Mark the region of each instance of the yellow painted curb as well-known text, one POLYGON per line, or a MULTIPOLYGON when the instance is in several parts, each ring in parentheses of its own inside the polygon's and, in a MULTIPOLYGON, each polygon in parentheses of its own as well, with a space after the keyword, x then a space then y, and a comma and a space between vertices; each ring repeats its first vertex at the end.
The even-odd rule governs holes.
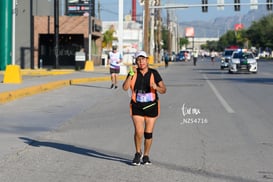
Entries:
POLYGON ((7 65, 4 75, 3 83, 19 84, 22 83, 22 77, 20 67, 17 65, 7 65))
POLYGON ((70 85, 70 81, 68 80, 65 80, 61 81, 57 81, 44 84, 36 86, 33 86, 16 90, 14 91, 9 91, 1 93, 0 94, 0 103, 5 103, 9 101, 15 100, 15 99, 23 97, 32 95, 43 92, 66 86, 70 85))

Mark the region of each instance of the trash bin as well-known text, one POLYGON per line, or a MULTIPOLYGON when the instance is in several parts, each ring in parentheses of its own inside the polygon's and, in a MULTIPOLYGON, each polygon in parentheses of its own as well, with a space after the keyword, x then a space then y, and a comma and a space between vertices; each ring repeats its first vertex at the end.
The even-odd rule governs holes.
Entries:
POLYGON ((105 65, 105 58, 100 59, 102 60, 102 65, 105 65))

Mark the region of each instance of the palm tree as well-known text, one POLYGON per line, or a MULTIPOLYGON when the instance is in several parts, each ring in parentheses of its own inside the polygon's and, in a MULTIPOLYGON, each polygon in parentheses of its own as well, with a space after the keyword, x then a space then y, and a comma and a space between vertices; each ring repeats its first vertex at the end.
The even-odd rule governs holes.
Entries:
POLYGON ((111 25, 109 29, 109 30, 106 31, 103 35, 102 47, 108 49, 109 51, 112 47, 113 40, 115 40, 118 38, 114 37, 114 33, 116 32, 114 26, 115 25, 111 25))

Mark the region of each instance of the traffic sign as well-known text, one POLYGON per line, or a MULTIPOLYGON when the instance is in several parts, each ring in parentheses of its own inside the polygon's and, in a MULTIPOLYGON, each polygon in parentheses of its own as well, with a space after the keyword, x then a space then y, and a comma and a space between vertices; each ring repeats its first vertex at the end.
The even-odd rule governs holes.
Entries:
POLYGON ((224 10, 224 0, 217 0, 217 5, 218 3, 217 9, 220 10, 224 10))
POLYGON ((250 0, 250 9, 257 10, 258 8, 258 4, 257 6, 258 0, 250 0))

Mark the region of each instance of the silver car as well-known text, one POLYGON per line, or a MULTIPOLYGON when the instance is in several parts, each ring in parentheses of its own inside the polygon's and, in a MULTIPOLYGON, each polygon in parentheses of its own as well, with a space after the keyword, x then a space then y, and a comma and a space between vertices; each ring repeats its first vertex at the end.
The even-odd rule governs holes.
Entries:
POLYGON ((234 49, 225 49, 223 53, 221 58, 221 62, 220 67, 222 70, 229 67, 229 62, 233 52, 236 50, 234 49))
POLYGON ((229 73, 245 72, 256 73, 257 73, 258 69, 258 66, 257 61, 255 57, 252 52, 248 51, 238 50, 240 51, 234 51, 229 62, 229 73))

